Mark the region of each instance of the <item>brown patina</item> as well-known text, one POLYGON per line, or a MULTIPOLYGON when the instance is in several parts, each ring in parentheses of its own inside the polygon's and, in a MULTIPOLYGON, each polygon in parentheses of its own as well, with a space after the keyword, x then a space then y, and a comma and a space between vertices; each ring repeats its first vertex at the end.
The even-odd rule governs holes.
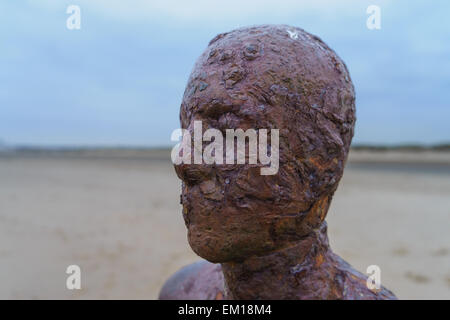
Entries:
POLYGON ((371 290, 366 285, 367 277, 353 269, 349 264, 333 253, 329 246, 325 218, 333 195, 342 176, 354 130, 355 118, 355 92, 346 64, 321 39, 299 28, 283 25, 264 25, 238 29, 215 37, 198 60, 189 78, 181 106, 181 127, 192 131, 194 120, 203 121, 203 130, 214 128, 223 132, 227 129, 279 129, 279 169, 276 175, 260 175, 260 164, 183 164, 174 166, 182 183, 183 215, 188 232, 189 244, 197 254, 207 260, 184 268, 167 281, 160 293, 162 299, 396 299, 392 292, 384 288, 371 290))

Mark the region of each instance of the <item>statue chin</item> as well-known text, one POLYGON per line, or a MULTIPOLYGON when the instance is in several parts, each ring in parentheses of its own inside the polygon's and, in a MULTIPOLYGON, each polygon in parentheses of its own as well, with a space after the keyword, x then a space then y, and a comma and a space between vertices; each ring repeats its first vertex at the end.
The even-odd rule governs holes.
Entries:
POLYGON ((222 263, 234 261, 242 261, 251 256, 257 254, 265 254, 263 253, 276 249, 272 246, 260 246, 261 242, 256 239, 246 240, 249 236, 241 237, 235 233, 229 233, 229 236, 224 237, 214 236, 214 231, 210 230, 206 232, 198 231, 191 232, 189 228, 188 235, 189 244, 194 252, 201 257, 213 263, 222 263))

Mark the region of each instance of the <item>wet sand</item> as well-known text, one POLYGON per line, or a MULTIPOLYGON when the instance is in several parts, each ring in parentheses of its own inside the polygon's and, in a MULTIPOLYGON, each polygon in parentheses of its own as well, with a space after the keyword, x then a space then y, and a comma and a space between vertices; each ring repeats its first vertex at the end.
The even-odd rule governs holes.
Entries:
MULTIPOLYGON (((16 154, 0 154, 0 299, 75 299, 119 298, 130 299, 155 299, 164 281, 179 268, 198 259, 188 246, 179 203, 180 184, 164 151, 150 151, 117 150, 113 151, 65 152, 23 152, 16 154), (82 273, 82 290, 66 290, 66 267, 72 264, 80 265, 82 273)), ((420 152, 416 153, 352 151, 348 165, 329 212, 328 219, 331 247, 363 273, 372 263, 380 266, 382 283, 403 299, 450 299, 450 152, 420 152)))

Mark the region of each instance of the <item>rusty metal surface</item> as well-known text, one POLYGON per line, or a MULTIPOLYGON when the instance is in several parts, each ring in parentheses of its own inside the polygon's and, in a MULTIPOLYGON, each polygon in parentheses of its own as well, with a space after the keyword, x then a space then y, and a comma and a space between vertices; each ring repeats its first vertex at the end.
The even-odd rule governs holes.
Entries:
POLYGON ((199 261, 199 262, 186 266, 173 275, 164 285, 160 292, 160 299, 169 300, 175 300, 179 299, 186 300, 220 300, 224 298, 223 279, 223 275, 220 264, 213 264, 206 261, 199 261))
MULTIPOLYGON (((373 292, 366 287, 366 278, 333 253, 328 244, 325 219, 333 195, 342 176, 354 130, 355 118, 355 93, 348 71, 343 61, 323 41, 301 29, 283 25, 265 25, 240 29, 216 36, 196 63, 188 82, 181 106, 180 116, 182 127, 193 131, 193 120, 202 120, 204 128, 229 129, 279 129, 280 137, 279 143, 280 165, 277 175, 260 175, 260 164, 218 165, 176 165, 175 169, 182 182, 183 215, 188 232, 189 244, 198 255, 213 263, 220 263, 224 276, 224 283, 214 283, 214 293, 210 293, 211 283, 197 272, 187 270, 177 278, 177 284, 197 280, 197 285, 181 294, 173 284, 161 293, 161 298, 216 298, 222 295, 230 299, 372 299, 396 298, 385 288, 378 292, 373 292)), ((202 263, 204 270, 220 272, 214 264, 202 263)), ((215 276, 216 281, 221 282, 220 276, 215 276)))

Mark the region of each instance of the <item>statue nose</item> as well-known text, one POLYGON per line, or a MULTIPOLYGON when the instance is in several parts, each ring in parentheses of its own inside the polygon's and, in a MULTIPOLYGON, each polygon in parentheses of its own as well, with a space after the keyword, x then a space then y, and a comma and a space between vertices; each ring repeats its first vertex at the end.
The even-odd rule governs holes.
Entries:
POLYGON ((205 165, 187 164, 181 163, 183 164, 174 165, 177 176, 183 181, 189 185, 194 185, 206 180, 210 178, 212 170, 212 168, 205 165))

